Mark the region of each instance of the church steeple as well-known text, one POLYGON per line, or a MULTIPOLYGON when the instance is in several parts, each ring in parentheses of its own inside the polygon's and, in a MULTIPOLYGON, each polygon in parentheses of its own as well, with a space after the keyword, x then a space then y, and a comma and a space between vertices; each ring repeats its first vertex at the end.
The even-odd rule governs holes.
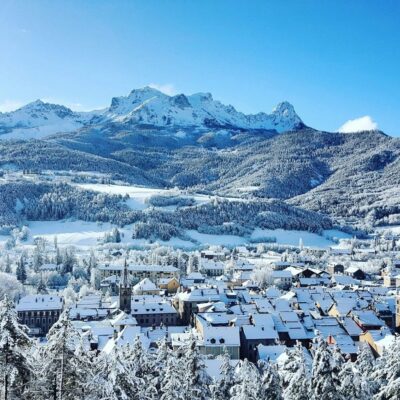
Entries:
POLYGON ((125 258, 123 272, 120 283, 119 294, 120 301, 119 308, 126 313, 129 314, 131 313, 131 301, 132 289, 131 284, 128 273, 128 268, 127 261, 125 258))

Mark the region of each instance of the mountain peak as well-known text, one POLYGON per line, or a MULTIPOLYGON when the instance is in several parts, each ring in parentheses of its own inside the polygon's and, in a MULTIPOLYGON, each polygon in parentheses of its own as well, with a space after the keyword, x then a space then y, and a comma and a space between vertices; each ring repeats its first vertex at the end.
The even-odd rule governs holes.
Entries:
POLYGON ((283 113, 289 114, 287 113, 291 114, 295 113, 295 111, 293 105, 287 101, 283 101, 279 103, 278 103, 272 112, 274 113, 281 114, 285 114, 283 113))
MULTIPOLYGON (((245 114, 237 110, 231 105, 227 105, 213 99, 212 93, 204 92, 196 93, 189 96, 182 94, 170 96, 153 87, 147 86, 130 91, 127 96, 113 97, 109 107, 101 112, 83 113, 75 112, 64 106, 48 103, 39 99, 13 112, 0 116, 0 132, 6 128, 12 138, 12 130, 23 127, 27 129, 46 127, 41 134, 71 131, 92 124, 99 124, 116 123, 120 125, 125 125, 129 128, 137 124, 171 129, 190 128, 202 131, 211 129, 248 130, 273 130, 281 132, 299 129, 304 125, 291 104, 285 101, 278 104, 272 113, 245 114)), ((36 131, 31 130, 29 134, 35 135, 36 131)))
POLYGON ((144 87, 131 90, 130 95, 129 93, 128 97, 136 97, 150 95, 156 95, 156 96, 160 95, 167 96, 159 90, 149 86, 144 86, 144 87))

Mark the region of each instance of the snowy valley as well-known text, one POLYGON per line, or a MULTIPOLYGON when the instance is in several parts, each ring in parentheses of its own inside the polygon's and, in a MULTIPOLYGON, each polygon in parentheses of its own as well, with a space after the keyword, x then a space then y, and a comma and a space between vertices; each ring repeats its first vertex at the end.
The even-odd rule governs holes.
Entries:
POLYGON ((0 299, 0 392, 6 399, 169 400, 215 400, 398 399, 399 388, 398 367, 400 316, 400 191, 400 141, 377 131, 351 133, 321 132, 305 125, 289 103, 283 101, 270 113, 246 115, 213 99, 209 93, 169 96, 147 86, 112 100, 108 109, 84 113, 39 101, 0 116, 0 299))

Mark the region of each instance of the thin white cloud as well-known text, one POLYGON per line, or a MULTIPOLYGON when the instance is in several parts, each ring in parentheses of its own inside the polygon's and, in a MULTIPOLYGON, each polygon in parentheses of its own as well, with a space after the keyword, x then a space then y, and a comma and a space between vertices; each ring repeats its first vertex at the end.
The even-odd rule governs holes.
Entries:
POLYGON ((165 84, 150 83, 148 86, 154 89, 156 89, 162 92, 163 93, 171 96, 177 94, 177 91, 174 85, 174 84, 169 83, 165 84))
POLYGON ((0 112, 8 112, 13 111, 23 106, 23 103, 19 101, 15 100, 5 100, 2 102, 0 102, 0 112))
POLYGON ((369 115, 347 121, 338 129, 338 132, 345 133, 376 130, 378 129, 378 125, 369 115))

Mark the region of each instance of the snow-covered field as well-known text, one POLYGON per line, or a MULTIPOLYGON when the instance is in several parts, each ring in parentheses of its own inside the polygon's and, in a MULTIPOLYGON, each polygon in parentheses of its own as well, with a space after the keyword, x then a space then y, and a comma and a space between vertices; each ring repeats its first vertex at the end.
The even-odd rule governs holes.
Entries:
POLYGON ((55 237, 57 237, 58 244, 62 246, 74 245, 75 246, 92 246, 97 244, 99 239, 103 237, 106 232, 110 232, 112 228, 112 225, 108 223, 102 223, 79 221, 62 220, 60 221, 33 221, 29 222, 30 235, 27 244, 32 244, 36 237, 41 237, 53 243, 55 237))
POLYGON ((245 244, 249 241, 246 238, 238 236, 230 235, 222 235, 208 234, 200 233, 195 230, 186 230, 187 235, 198 242, 203 245, 221 245, 229 247, 237 246, 245 244))
POLYGON ((304 246, 314 248, 327 248, 335 244, 329 237, 345 238, 350 236, 340 231, 334 230, 330 230, 324 231, 323 236, 311 232, 294 230, 290 231, 281 229, 269 230, 256 228, 251 235, 251 239, 255 240, 270 237, 276 238, 276 243, 289 245, 298 246, 301 239, 304 246))
POLYGON ((400 225, 389 225, 385 226, 377 227, 376 230, 380 232, 391 232, 395 234, 400 234, 400 225))
POLYGON ((136 186, 131 186, 107 184, 77 184, 78 187, 87 190, 114 195, 123 195, 121 196, 129 195, 130 198, 125 203, 133 210, 142 210, 148 207, 146 200, 155 195, 178 196, 193 198, 197 204, 202 204, 210 201, 211 197, 206 195, 198 194, 186 194, 177 189, 170 189, 152 188, 136 186))
MULTIPOLYGON (((192 241, 178 238, 173 238, 168 241, 157 241, 159 244, 178 248, 193 249, 199 246, 216 245, 220 245, 230 247, 238 246, 247 244, 255 240, 270 237, 276 238, 276 243, 279 244, 298 246, 301 238, 305 247, 322 248, 327 248, 335 244, 329 237, 338 237, 345 238, 350 236, 339 231, 328 231, 324 232, 327 237, 304 231, 286 231, 282 229, 272 230, 255 229, 250 238, 243 237, 232 235, 218 235, 201 233, 195 230, 189 230, 185 232, 192 241)), ((29 238, 26 244, 31 245, 36 237, 42 237, 52 243, 56 236, 59 246, 73 246, 85 248, 99 244, 106 233, 110 233, 114 226, 109 223, 86 222, 77 220, 63 220, 61 221, 31 221, 29 224, 29 238)), ((143 239, 132 239, 132 226, 128 225, 123 228, 119 228, 122 238, 122 244, 143 247, 151 246, 151 242, 143 239)), ((8 237, 6 236, 0 236, 0 244, 4 244, 8 237)))

